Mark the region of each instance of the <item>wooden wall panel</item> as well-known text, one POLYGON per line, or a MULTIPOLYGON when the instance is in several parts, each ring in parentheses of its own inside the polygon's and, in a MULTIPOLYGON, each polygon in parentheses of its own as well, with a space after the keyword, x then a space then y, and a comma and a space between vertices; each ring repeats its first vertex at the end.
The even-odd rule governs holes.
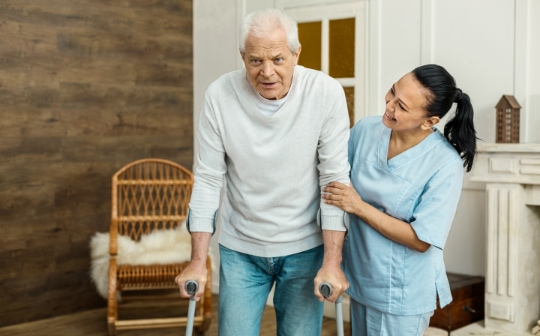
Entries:
POLYGON ((90 258, 89 241, 94 232, 107 232, 110 218, 110 186, 112 174, 128 162, 147 157, 157 157, 173 160, 191 169, 193 161, 193 119, 192 0, 1 0, 0 8, 0 233, 0 327, 103 306, 107 304, 97 293, 89 277, 90 258))

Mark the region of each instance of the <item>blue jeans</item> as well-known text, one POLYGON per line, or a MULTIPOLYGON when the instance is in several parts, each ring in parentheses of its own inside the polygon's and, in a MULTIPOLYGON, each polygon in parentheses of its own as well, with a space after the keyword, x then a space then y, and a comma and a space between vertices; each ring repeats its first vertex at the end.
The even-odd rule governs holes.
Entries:
POLYGON ((220 279, 218 313, 218 327, 220 336, 255 336, 259 334, 262 316, 268 296, 275 282, 274 302, 278 336, 292 335, 297 336, 305 335, 312 336, 321 334, 323 305, 314 294, 314 279, 321 266, 324 252, 323 245, 310 250, 288 256, 269 258, 254 256, 237 252, 220 245, 220 279))

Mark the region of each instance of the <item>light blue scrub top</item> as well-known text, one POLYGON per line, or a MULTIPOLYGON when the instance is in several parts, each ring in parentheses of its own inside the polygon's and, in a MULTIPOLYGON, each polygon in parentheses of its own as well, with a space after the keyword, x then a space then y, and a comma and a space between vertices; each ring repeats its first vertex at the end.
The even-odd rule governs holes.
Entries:
POLYGON ((351 286, 347 293, 356 301, 383 312, 398 315, 414 315, 427 313, 436 309, 438 294, 441 308, 451 302, 452 298, 443 259, 443 250, 456 210, 460 196, 464 171, 462 161, 457 152, 437 129, 420 143, 387 161, 387 155, 391 130, 383 125, 381 116, 364 117, 352 128, 349 143, 349 161, 351 165, 351 181, 362 199, 387 214, 410 224, 420 240, 432 245, 426 252, 421 253, 388 239, 356 216, 351 215, 349 233, 344 243, 343 266, 351 286))

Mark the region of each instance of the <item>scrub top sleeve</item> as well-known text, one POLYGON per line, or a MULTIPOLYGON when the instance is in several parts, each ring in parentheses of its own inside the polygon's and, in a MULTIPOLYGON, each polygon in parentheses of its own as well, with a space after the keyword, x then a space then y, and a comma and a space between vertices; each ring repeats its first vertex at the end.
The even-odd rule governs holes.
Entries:
POLYGON ((354 156, 356 152, 356 148, 358 144, 359 138, 359 134, 360 124, 362 121, 361 119, 360 121, 356 123, 350 131, 350 137, 348 143, 348 161, 352 167, 354 156))
POLYGON ((187 221, 190 232, 209 232, 213 233, 215 229, 216 214, 219 206, 220 194, 223 183, 224 175, 227 169, 225 161, 225 151, 214 110, 207 93, 201 113, 198 128, 198 132, 199 150, 196 159, 197 164, 194 177, 195 180, 189 206, 190 207, 187 221))
POLYGON ((432 177, 426 186, 421 196, 418 204, 414 210, 411 223, 412 227, 419 239, 440 249, 444 248, 456 211, 462 188, 463 175, 464 173, 461 159, 445 163, 432 177))

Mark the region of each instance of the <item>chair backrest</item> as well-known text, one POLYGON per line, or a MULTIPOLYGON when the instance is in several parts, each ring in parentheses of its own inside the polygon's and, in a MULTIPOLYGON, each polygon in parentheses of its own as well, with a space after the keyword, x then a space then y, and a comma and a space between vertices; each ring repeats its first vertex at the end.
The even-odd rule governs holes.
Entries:
POLYGON ((164 229, 172 229, 179 225, 186 219, 193 183, 193 175, 189 170, 178 164, 164 159, 149 158, 136 161, 126 165, 113 175, 112 182, 112 201, 111 238, 117 235, 128 236, 137 242, 143 234, 147 234, 155 230, 164 229))

